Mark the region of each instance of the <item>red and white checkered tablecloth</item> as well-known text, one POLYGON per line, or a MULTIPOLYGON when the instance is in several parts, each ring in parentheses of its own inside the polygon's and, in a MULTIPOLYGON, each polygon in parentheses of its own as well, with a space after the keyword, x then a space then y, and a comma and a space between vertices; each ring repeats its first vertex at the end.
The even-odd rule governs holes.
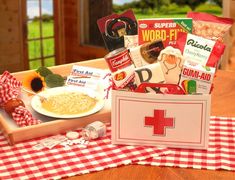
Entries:
POLYGON ((198 150, 178 149, 168 148, 172 152, 166 156, 150 158, 144 161, 136 162, 136 163, 144 165, 164 166, 175 167, 189 168, 202 169, 206 169, 213 170, 222 169, 235 171, 235 118, 211 117, 210 125, 209 140, 209 148, 206 150, 198 150))
POLYGON ((13 146, 9 146, 2 134, 0 134, 0 179, 49 179, 57 179, 98 171, 105 169, 129 164, 155 156, 167 154, 168 150, 154 147, 135 146, 116 146, 111 144, 110 135, 111 137, 110 129, 110 125, 107 132, 107 136, 95 141, 90 142, 87 148, 80 148, 76 145, 70 146, 69 149, 59 145, 51 149, 34 150, 32 147, 39 142, 40 138, 17 144, 13 146))
POLYGON ((111 145, 110 136, 110 125, 108 129, 107 137, 91 142, 88 147, 83 149, 79 148, 75 145, 68 149, 61 146, 57 146, 52 149, 35 150, 32 148, 41 139, 36 139, 17 144, 14 146, 9 146, 2 134, 0 134, 0 179, 57 179, 82 174, 133 163, 135 164, 176 167, 203 169, 215 169, 235 170, 235 118, 211 117, 210 125, 209 150, 195 150, 168 148, 169 149, 159 149, 155 147, 133 146, 117 146, 111 145))

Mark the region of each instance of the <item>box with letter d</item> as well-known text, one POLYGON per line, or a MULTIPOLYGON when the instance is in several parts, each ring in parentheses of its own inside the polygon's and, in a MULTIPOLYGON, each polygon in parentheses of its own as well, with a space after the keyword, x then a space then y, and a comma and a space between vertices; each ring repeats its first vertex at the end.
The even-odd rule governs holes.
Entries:
MULTIPOLYGON (((179 93, 164 94, 146 93, 141 93, 147 88, 156 88, 154 84, 145 83, 140 85, 137 89, 138 92, 132 92, 112 90, 112 143, 115 144, 138 145, 146 145, 164 147, 189 148, 196 149, 205 149, 208 147, 209 135, 209 127, 210 113, 211 97, 209 94, 197 95, 182 95, 179 93)), ((170 91, 177 91, 176 87, 171 87, 170 91)))

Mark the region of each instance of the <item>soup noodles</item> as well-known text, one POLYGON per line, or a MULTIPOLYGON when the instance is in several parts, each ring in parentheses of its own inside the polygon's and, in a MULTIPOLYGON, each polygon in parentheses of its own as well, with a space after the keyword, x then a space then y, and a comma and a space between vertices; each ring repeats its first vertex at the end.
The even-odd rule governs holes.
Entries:
POLYGON ((96 99, 91 97, 87 95, 82 93, 71 92, 67 92, 65 93, 59 94, 52 96, 48 97, 46 101, 42 102, 42 107, 48 111, 52 112, 56 114, 65 115, 70 115, 83 113, 88 111, 92 109, 96 104, 96 99))

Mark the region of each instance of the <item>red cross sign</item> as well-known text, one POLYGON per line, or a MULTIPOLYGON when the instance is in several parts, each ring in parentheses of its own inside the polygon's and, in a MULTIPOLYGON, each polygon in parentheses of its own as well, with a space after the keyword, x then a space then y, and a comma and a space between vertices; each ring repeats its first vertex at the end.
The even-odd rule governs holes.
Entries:
POLYGON ((145 126, 153 126, 153 134, 156 135, 165 135, 166 132, 165 131, 166 127, 171 128, 175 127, 174 126, 174 118, 166 118, 165 115, 165 110, 154 110, 154 117, 145 117, 145 126))

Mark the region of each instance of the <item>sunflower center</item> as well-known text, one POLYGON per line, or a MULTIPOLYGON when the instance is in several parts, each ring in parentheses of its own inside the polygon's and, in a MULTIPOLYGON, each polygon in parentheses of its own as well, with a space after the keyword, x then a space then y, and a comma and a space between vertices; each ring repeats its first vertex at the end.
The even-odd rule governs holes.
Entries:
POLYGON ((40 91, 43 87, 43 83, 41 79, 39 78, 34 78, 31 82, 31 86, 32 90, 36 92, 40 91))

